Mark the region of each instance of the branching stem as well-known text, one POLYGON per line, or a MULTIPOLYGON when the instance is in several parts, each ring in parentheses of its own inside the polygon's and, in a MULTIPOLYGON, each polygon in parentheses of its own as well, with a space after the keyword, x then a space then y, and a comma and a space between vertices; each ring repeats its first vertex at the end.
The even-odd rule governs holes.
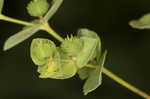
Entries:
POLYGON ((48 23, 45 23, 42 28, 42 29, 46 31, 55 38, 61 42, 64 40, 64 39, 55 32, 48 23))
MULTIPOLYGON (((143 98, 150 99, 150 96, 144 92, 130 84, 119 77, 104 67, 103 69, 103 73, 118 83, 123 86, 127 88, 131 91, 143 97, 143 98)), ((20 20, 9 17, 4 15, 0 14, 0 20, 2 20, 14 23, 28 26, 32 26, 34 25, 33 23, 20 20)), ((61 36, 57 35, 59 34, 57 33, 52 29, 48 23, 44 23, 41 29, 45 30, 46 31, 55 38, 61 42, 64 40, 61 36)), ((86 67, 93 68, 97 68, 94 66, 89 64, 85 66, 88 66, 86 67)))

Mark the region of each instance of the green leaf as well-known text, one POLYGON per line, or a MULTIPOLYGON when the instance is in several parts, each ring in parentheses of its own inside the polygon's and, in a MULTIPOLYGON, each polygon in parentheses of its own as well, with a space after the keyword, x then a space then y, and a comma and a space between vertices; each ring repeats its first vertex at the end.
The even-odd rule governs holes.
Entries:
POLYGON ((38 71, 40 74, 39 78, 40 77, 41 78, 45 78, 60 79, 67 79, 72 77, 76 74, 77 70, 76 66, 74 62, 75 61, 69 60, 60 59, 60 57, 56 57, 58 58, 54 58, 54 61, 52 61, 47 64, 43 66, 38 66, 38 71))
POLYGON ((38 66, 38 71, 40 74, 40 76, 38 77, 43 78, 50 78, 57 79, 61 78, 62 74, 61 69, 60 59, 60 55, 58 51, 56 49, 55 52, 54 51, 53 56, 51 60, 50 59, 48 63, 41 66, 38 66))
POLYGON ((129 24, 131 27, 138 29, 150 29, 150 13, 146 14, 140 18, 139 19, 130 21, 129 24))
POLYGON ((0 13, 2 13, 3 6, 4 2, 4 0, 0 0, 0 13))
POLYGON ((27 29, 21 31, 8 38, 8 40, 6 40, 4 46, 3 50, 5 51, 13 47, 22 42, 34 34, 36 33, 34 32, 37 32, 40 28, 41 25, 39 24, 36 25, 27 29))
POLYGON ((96 39, 84 37, 81 37, 82 41, 83 39, 84 44, 83 49, 82 49, 77 57, 76 63, 78 67, 78 68, 82 68, 83 67, 92 59, 96 49, 97 41, 96 39))
POLYGON ((61 5, 63 1, 64 0, 53 0, 52 2, 52 6, 44 17, 43 20, 46 21, 50 20, 51 18, 56 12, 61 5))
POLYGON ((93 69, 86 67, 82 67, 84 68, 79 69, 78 72, 77 72, 81 80, 83 80, 89 77, 90 72, 94 70, 93 69))
POLYGON ((85 66, 91 59, 94 59, 97 53, 96 54, 97 50, 96 52, 97 48, 99 51, 100 53, 100 49, 99 48, 102 46, 100 45, 99 46, 98 48, 98 44, 100 44, 100 43, 99 37, 97 35, 94 31, 84 28, 83 29, 79 29, 78 31, 78 35, 77 36, 82 40, 83 40, 84 43, 83 48, 80 52, 78 56, 77 55, 77 60, 76 62, 78 67, 81 68, 85 66))
MULTIPOLYGON (((81 37, 87 37, 97 39, 96 51, 95 52, 96 58, 98 62, 100 60, 101 52, 101 42, 100 38, 97 34, 97 33, 91 30, 84 28, 82 28, 78 30, 78 36, 81 37)), ((95 57, 94 55, 93 58, 95 57)))
POLYGON ((78 35, 77 33, 78 37, 87 37, 97 39, 98 37, 97 33, 93 31, 86 28, 82 28, 78 30, 78 35))
POLYGON ((86 95, 90 92, 94 91, 95 89, 101 85, 102 81, 102 70, 105 60, 107 52, 105 51, 101 57, 101 59, 100 59, 98 67, 90 73, 90 74, 83 87, 84 96, 85 95, 86 95))
POLYGON ((62 71, 61 69, 63 75, 62 75, 61 79, 67 79, 72 77, 76 74, 77 70, 77 69, 76 65, 74 61, 70 59, 64 59, 66 60, 61 60, 61 67, 62 71))
POLYGON ((53 55, 55 54, 56 50, 57 50, 55 45, 51 40, 40 38, 35 38, 37 39, 33 39, 31 45, 30 50, 30 54, 33 61, 36 65, 42 65, 46 64, 53 59, 53 55))

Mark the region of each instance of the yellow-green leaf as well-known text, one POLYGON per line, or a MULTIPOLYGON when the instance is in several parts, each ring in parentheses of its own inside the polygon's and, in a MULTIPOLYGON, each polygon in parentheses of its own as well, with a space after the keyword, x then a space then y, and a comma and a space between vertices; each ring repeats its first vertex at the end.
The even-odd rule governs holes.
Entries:
POLYGON ((60 59, 58 56, 57 59, 55 57, 54 61, 52 61, 47 64, 43 66, 38 66, 38 71, 40 74, 39 78, 40 76, 40 78, 44 78, 59 79, 67 79, 72 77, 76 74, 77 70, 75 63, 71 60, 60 60, 60 59))
POLYGON ((83 87, 84 96, 85 95, 86 95, 90 92, 94 91, 95 89, 101 85, 102 81, 102 70, 105 60, 107 52, 105 51, 101 57, 99 63, 98 67, 94 70, 92 71, 91 72, 83 87))
POLYGON ((96 49, 97 41, 96 39, 84 37, 81 37, 82 41, 83 39, 84 44, 83 49, 82 49, 77 57, 76 63, 78 67, 78 68, 82 68, 83 67, 92 59, 96 49))
POLYGON ((39 24, 37 25, 36 25, 27 29, 21 31, 8 38, 8 40, 6 40, 4 46, 3 50, 5 51, 13 47, 22 42, 37 32, 40 28, 40 24, 39 24))
POLYGON ((150 29, 150 13, 146 14, 140 18, 139 19, 130 21, 129 24, 131 27, 138 29, 150 29))

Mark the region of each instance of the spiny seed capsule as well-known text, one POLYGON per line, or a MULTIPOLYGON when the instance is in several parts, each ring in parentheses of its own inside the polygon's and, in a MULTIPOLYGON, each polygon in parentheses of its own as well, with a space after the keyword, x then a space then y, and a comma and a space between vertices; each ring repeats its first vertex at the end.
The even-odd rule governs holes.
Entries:
POLYGON ((77 56, 79 52, 80 52, 83 47, 83 41, 80 39, 76 37, 71 37, 69 40, 68 38, 63 41, 61 45, 61 48, 64 53, 65 51, 65 55, 66 54, 69 56, 77 56))
POLYGON ((31 16, 40 17, 42 16, 48 11, 49 7, 49 2, 48 4, 47 0, 33 0, 28 4, 27 8, 28 12, 31 16))

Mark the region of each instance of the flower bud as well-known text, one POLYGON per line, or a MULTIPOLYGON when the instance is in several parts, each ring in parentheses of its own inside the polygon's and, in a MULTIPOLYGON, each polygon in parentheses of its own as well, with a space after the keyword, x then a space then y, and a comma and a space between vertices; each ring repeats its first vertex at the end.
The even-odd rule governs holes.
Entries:
POLYGON ((83 41, 80 39, 76 37, 71 37, 73 38, 68 38, 63 41, 61 45, 61 47, 62 51, 68 55, 69 56, 77 56, 79 52, 80 52, 83 47, 83 41))

